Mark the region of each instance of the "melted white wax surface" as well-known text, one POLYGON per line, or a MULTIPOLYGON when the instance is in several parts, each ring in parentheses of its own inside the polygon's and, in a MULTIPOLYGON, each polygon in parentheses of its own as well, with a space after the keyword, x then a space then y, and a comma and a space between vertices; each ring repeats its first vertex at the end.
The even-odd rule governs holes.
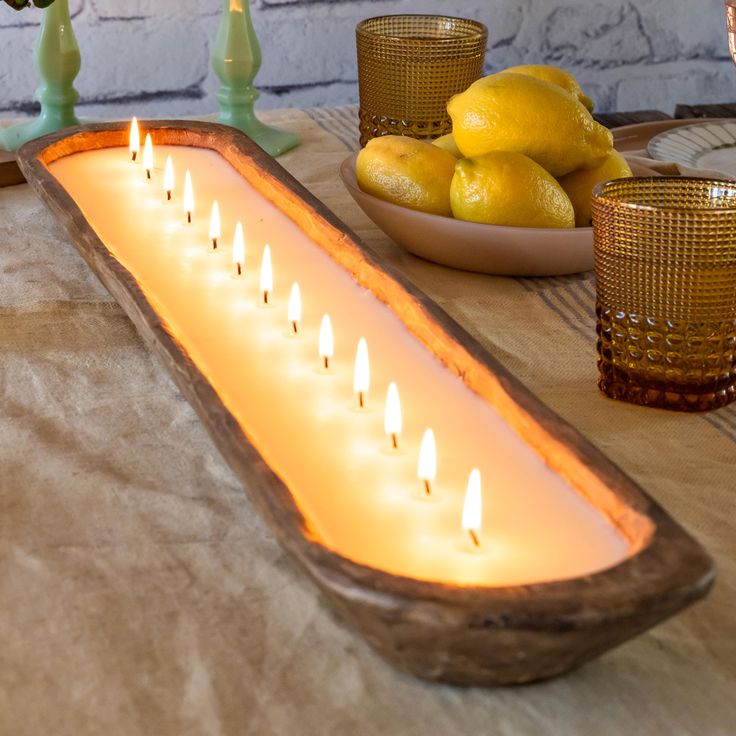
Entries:
POLYGON ((207 378, 266 461, 284 481, 318 538, 328 547, 357 562, 407 577, 466 585, 510 585, 582 576, 617 564, 628 555, 628 545, 603 516, 551 471, 483 399, 479 398, 433 356, 385 306, 318 247, 289 218, 257 192, 217 153, 192 147, 157 146, 153 181, 147 182, 142 166, 130 163, 126 148, 116 148, 73 154, 50 165, 51 172, 71 194, 102 241, 135 279, 162 319, 207 378), (478 466, 483 481, 483 525, 479 535, 482 547, 474 551, 460 524, 468 473, 478 466), (431 499, 424 498, 416 467, 419 444, 427 426, 435 430, 438 452, 438 474, 431 499), (383 406, 389 381, 399 385, 404 422, 398 453, 389 452, 383 426, 383 406), (371 385, 365 412, 356 411, 352 385, 354 355, 359 337, 367 339, 371 363, 371 385), (318 328, 324 313, 331 315, 335 336, 335 352, 329 374, 319 371, 318 328), (270 307, 260 306, 259 269, 264 243, 271 244, 275 285, 270 307), (287 302, 292 281, 299 281, 304 308, 300 337, 289 337, 287 302), (236 220, 243 221, 246 244, 245 278, 232 278, 231 244, 236 220), (220 248, 213 255, 207 235, 212 200, 218 199, 222 221, 220 248), (196 206, 192 225, 187 225, 182 206, 184 170, 191 170, 196 206), (169 204, 162 189, 163 164, 170 153, 174 162, 177 187, 169 204))

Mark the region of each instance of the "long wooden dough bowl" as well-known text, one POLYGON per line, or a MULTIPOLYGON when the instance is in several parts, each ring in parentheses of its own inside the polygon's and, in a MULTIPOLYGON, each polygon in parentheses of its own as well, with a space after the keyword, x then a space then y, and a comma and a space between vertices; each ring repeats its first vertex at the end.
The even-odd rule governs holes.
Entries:
POLYGON ((389 303, 412 332, 451 371, 460 376, 471 389, 488 401, 545 462, 606 516, 630 546, 630 557, 606 571, 575 579, 511 587, 462 587, 417 581, 357 564, 325 547, 310 531, 289 490, 260 456, 210 384, 166 328, 130 273, 113 257, 85 219, 76 203, 48 170, 48 164, 79 151, 127 145, 127 126, 121 123, 91 125, 47 136, 23 146, 18 157, 23 173, 64 228, 85 260, 126 312, 200 416, 216 444, 283 545, 301 563, 342 618, 363 635, 376 650, 395 665, 422 678, 465 684, 516 684, 555 676, 583 663, 661 621, 706 594, 715 576, 710 556, 637 485, 570 426, 549 410, 442 310, 398 273, 381 262, 331 213, 250 139, 233 129, 205 123, 164 121, 144 124, 156 143, 200 147, 217 151, 251 185, 295 221, 310 238, 383 302, 389 303))

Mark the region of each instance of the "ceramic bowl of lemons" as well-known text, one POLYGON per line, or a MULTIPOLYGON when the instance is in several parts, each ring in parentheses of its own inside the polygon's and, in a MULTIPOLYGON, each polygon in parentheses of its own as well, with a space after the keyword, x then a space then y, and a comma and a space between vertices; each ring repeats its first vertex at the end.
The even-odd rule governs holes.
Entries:
POLYGON ((339 170, 343 183, 360 207, 389 237, 415 255, 454 268, 503 275, 526 276, 552 276, 586 271, 593 268, 593 237, 590 222, 591 191, 598 182, 632 175, 626 160, 614 150, 612 133, 594 120, 590 111, 592 104, 571 75, 555 67, 533 66, 516 68, 482 78, 448 102, 448 111, 453 123, 453 134, 431 143, 398 136, 387 136, 370 141, 362 151, 346 159, 339 170))
POLYGON ((491 274, 515 276, 551 276, 583 272, 593 268, 593 245, 592 228, 529 228, 493 225, 464 221, 445 216, 427 213, 403 207, 365 192, 359 187, 355 173, 357 153, 342 161, 340 176, 347 190, 366 215, 392 240, 414 255, 441 265, 464 270, 491 274))

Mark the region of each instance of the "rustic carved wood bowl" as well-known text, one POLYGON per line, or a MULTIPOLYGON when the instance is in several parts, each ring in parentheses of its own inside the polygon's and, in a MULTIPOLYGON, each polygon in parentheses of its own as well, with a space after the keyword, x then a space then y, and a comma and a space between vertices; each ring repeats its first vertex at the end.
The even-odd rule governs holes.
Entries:
POLYGON ((249 139, 234 129, 197 122, 162 121, 144 123, 156 142, 216 150, 245 180, 284 212, 355 279, 394 309, 416 338, 473 391, 489 402, 535 452, 608 520, 628 543, 629 555, 622 563, 586 577, 512 587, 467 587, 419 581, 358 564, 324 545, 314 534, 289 489, 248 440, 247 435, 180 342, 172 335, 133 277, 111 253, 86 220, 78 205, 47 168, 52 162, 76 152, 127 144, 127 126, 121 123, 100 124, 59 132, 25 145, 18 156, 22 170, 94 272, 116 298, 199 415, 219 449, 278 538, 315 581, 339 615, 391 663, 422 678, 471 685, 509 685, 547 678, 566 672, 656 624, 706 594, 714 577, 713 563, 705 550, 619 469, 569 425, 555 415, 443 311, 402 276, 378 260, 336 217, 249 139))

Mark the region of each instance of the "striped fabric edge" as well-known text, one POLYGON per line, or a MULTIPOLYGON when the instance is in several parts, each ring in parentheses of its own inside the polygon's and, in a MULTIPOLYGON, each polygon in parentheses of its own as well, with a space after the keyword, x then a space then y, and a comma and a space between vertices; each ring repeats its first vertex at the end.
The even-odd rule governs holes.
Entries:
POLYGON ((355 151, 359 150, 358 105, 351 105, 338 107, 327 108, 311 107, 303 110, 317 125, 337 138, 348 150, 355 151))
POLYGON ((595 295, 592 274, 537 278, 521 277, 515 279, 526 291, 535 295, 553 311, 573 330, 587 339, 595 338, 595 295))
POLYGON ((736 413, 735 404, 729 406, 708 414, 703 414, 702 418, 723 435, 736 444, 736 413))

